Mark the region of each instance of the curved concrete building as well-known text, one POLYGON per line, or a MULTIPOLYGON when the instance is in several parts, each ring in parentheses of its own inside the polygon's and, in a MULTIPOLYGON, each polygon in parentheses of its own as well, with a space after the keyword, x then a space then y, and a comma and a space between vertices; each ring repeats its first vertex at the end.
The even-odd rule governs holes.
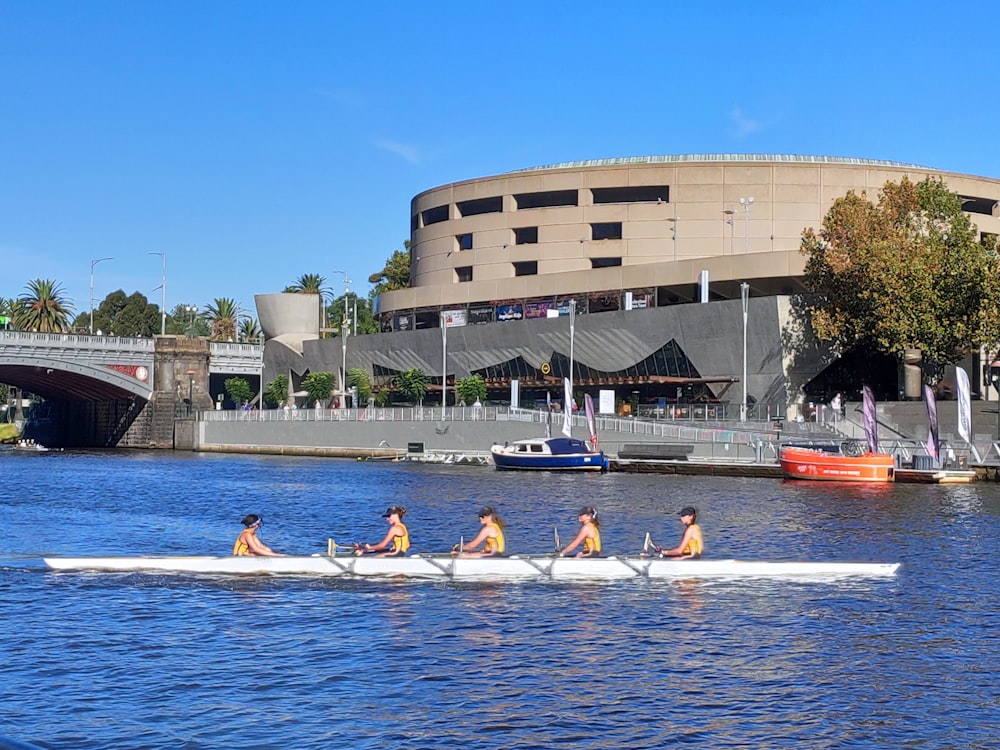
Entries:
MULTIPOLYGON (((875 197, 885 182, 939 176, 964 199, 964 206, 983 235, 1000 233, 1000 181, 893 162, 827 157, 760 155, 688 155, 599 160, 541 167, 444 185, 416 195, 411 206, 411 288, 382 294, 378 303, 383 333, 349 338, 346 349, 348 366, 367 371, 375 387, 391 388, 396 374, 417 367, 437 385, 475 374, 485 378, 493 398, 502 401, 516 378, 527 401, 559 396, 563 377, 572 378, 578 393, 613 390, 616 398, 656 404, 687 401, 755 402, 764 414, 781 413, 789 404, 827 400, 840 390, 849 399, 863 382, 873 383, 879 400, 900 398, 896 359, 864 354, 852 361, 838 360, 830 350, 797 336, 802 318, 799 302, 805 259, 798 250, 803 229, 819 226, 834 200, 853 190, 875 197), (571 308, 576 311, 575 328, 567 324, 571 308), (748 296, 745 309, 740 298, 745 283, 748 296)), ((300 356, 286 347, 267 347, 267 372, 340 371, 345 363, 341 340, 301 340, 300 356)), ((977 355, 965 363, 976 392, 984 385, 977 355)))
POLYGON ((875 197, 884 182, 938 176, 966 200, 965 207, 983 233, 1000 233, 1000 181, 893 162, 862 159, 779 155, 683 155, 594 160, 541 167, 443 185, 416 195, 411 204, 411 288, 382 294, 378 303, 384 331, 438 326, 438 310, 455 310, 471 323, 545 316, 547 308, 575 297, 579 312, 594 312, 699 301, 699 281, 708 278, 708 299, 738 299, 740 282, 750 282, 754 297, 798 292, 805 260, 798 250, 802 231, 808 227, 819 228, 833 201, 852 190, 875 197))

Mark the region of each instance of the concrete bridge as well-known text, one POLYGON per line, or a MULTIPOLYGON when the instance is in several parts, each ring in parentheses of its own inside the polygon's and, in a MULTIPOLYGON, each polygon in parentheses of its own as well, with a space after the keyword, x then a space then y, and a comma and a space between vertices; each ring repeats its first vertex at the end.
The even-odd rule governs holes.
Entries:
POLYGON ((37 441, 61 447, 86 446, 174 447, 176 419, 187 417, 193 409, 208 409, 223 391, 223 380, 234 375, 243 375, 257 388, 262 370, 263 347, 255 344, 215 343, 203 338, 160 336, 152 338, 119 337, 0 331, 0 382, 23 389, 43 399, 43 404, 34 407, 28 430, 37 441))

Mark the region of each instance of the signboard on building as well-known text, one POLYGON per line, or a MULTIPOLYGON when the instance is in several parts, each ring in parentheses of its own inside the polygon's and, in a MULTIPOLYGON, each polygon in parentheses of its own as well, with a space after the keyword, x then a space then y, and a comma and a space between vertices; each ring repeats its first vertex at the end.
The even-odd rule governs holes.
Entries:
POLYGON ((467 320, 469 325, 488 323, 494 322, 494 311, 491 305, 482 307, 470 307, 468 311, 468 316, 467 320))
POLYGON ((540 302, 526 303, 524 307, 524 319, 533 319, 549 317, 549 310, 555 310, 555 316, 559 316, 553 301, 540 302))
POLYGON ((414 321, 412 314, 398 314, 393 316, 393 331, 409 331, 413 330, 414 321))
POLYGON ((464 309, 459 310, 448 310, 442 311, 442 313, 446 327, 454 327, 467 325, 468 319, 468 312, 464 309))
POLYGON ((599 392, 599 400, 598 411, 602 414, 615 414, 615 391, 608 389, 601 389, 599 392))
POLYGON ((507 304, 505 305, 497 305, 496 310, 496 320, 499 322, 504 322, 523 319, 523 306, 520 304, 507 304))

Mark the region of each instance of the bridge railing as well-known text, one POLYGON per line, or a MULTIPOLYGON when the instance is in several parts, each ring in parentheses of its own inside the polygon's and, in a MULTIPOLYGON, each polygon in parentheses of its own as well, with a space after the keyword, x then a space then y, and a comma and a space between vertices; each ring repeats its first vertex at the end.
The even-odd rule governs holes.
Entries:
POLYGON ((155 344, 153 338, 98 335, 29 332, 24 331, 0 331, 0 346, 13 346, 21 348, 39 347, 44 348, 63 348, 85 350, 101 349, 153 353, 155 344))

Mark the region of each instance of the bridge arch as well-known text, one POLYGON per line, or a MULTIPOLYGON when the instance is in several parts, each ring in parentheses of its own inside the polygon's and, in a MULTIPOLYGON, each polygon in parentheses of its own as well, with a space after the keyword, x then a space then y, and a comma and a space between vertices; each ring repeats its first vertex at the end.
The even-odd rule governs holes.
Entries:
POLYGON ((0 382, 21 388, 48 400, 70 400, 107 401, 137 397, 147 401, 151 398, 152 372, 148 374, 145 382, 108 366, 94 365, 37 355, 19 356, 0 354, 0 382))

